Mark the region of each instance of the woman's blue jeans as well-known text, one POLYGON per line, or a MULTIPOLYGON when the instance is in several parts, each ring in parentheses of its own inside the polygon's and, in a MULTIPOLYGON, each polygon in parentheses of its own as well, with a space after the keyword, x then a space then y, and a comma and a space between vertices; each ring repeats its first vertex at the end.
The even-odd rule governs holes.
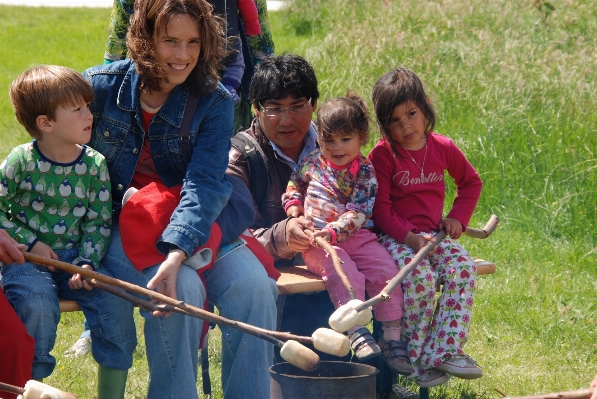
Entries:
MULTIPOLYGON (((202 320, 174 313, 166 318, 153 316, 147 312, 141 312, 145 319, 145 341, 150 373, 148 399, 196 399, 198 395, 196 387, 199 343, 202 320)), ((242 246, 217 261, 212 270, 205 272, 208 300, 216 306, 222 316, 267 329, 275 330, 277 289, 274 281, 268 277, 263 267, 246 246, 242 246)), ((273 345, 263 340, 222 325, 222 387, 225 398, 269 398, 269 368, 273 361, 273 345)), ((128 260, 123 250, 117 225, 112 228, 112 240, 102 264, 118 278, 145 287, 157 271, 159 264, 139 272, 128 260)), ((182 264, 178 274, 177 285, 177 298, 190 305, 202 307, 207 294, 196 271, 182 264)))

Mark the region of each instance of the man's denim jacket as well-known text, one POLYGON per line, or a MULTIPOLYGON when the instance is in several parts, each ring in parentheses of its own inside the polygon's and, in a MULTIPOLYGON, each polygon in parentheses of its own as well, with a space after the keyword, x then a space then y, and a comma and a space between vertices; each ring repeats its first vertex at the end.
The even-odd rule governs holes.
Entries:
MULTIPOLYGON (((231 186, 225 176, 230 146, 230 137, 233 131, 233 101, 231 96, 219 82, 217 88, 212 94, 202 94, 191 125, 190 139, 193 144, 193 154, 188 164, 184 160, 178 133, 181 126, 188 91, 179 85, 171 93, 166 102, 152 120, 148 129, 151 153, 156 170, 163 183, 169 187, 182 184, 181 200, 157 245, 159 252, 167 253, 171 242, 189 255, 208 240, 211 225, 226 204, 231 193, 231 186)), ((107 161, 112 185, 113 205, 116 220, 124 193, 129 187, 139 159, 144 138, 140 100, 140 77, 136 72, 134 63, 129 59, 105 65, 88 68, 84 74, 93 87, 95 98, 90 108, 94 116, 93 131, 89 145, 104 155, 107 161)))

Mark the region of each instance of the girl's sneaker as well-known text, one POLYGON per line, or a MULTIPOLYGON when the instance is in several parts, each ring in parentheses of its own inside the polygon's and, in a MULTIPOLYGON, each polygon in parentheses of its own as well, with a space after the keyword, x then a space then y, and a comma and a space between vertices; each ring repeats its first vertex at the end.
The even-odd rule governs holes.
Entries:
POLYGON ((474 379, 482 377, 483 372, 477 362, 468 355, 463 354, 461 355, 453 355, 449 357, 438 366, 435 367, 436 369, 459 378, 466 379, 474 379))
POLYGON ((410 364, 406 344, 404 341, 392 341, 394 340, 386 341, 381 337, 378 343, 383 357, 389 367, 399 374, 407 376, 413 373, 414 369, 410 364))
POLYGON ((357 358, 362 361, 366 361, 373 358, 379 356, 381 352, 379 347, 371 335, 368 329, 364 327, 360 327, 352 333, 350 335, 351 348, 352 348, 357 358))
POLYGON ((416 381, 417 385, 421 387, 426 388, 437 386, 444 384, 450 379, 450 375, 436 369, 429 369, 424 372, 416 381))

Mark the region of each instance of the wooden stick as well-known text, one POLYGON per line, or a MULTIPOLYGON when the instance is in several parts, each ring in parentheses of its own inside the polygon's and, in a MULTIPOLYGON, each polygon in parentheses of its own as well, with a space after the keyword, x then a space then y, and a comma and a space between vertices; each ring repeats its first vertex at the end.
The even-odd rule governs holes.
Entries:
POLYGON ((0 382, 0 391, 3 391, 19 395, 22 395, 25 391, 25 389, 23 388, 0 382))
POLYGON ((313 237, 313 232, 309 230, 304 230, 305 234, 311 239, 312 239, 331 256, 335 270, 341 279, 344 285, 348 292, 350 300, 356 299, 356 294, 348 277, 345 273, 342 266, 343 262, 339 257, 337 253, 330 243, 321 237, 313 237))
POLYGON ((504 397, 501 399, 589 399, 593 393, 593 389, 587 388, 589 389, 583 389, 553 393, 538 395, 531 396, 511 397, 504 397))
POLYGON ((497 227, 499 222, 499 218, 495 215, 491 215, 490 219, 482 229, 471 228, 467 228, 463 233, 464 235, 469 236, 474 238, 483 239, 489 237, 497 227))
MULTIPOLYGON (((400 270, 396 276, 389 281, 384 289, 377 295, 354 308, 358 312, 376 304, 382 301, 389 301, 391 292, 403 281, 406 276, 414 270, 423 259, 427 257, 432 250, 446 237, 446 233, 443 229, 435 235, 433 239, 426 244, 405 267, 400 270)), ((499 219, 494 214, 490 219, 482 230, 474 229, 467 229, 467 230, 472 230, 471 237, 480 238, 486 238, 496 229, 499 219)))
POLYGON ((280 332, 265 329, 241 322, 228 319, 210 312, 189 305, 189 311, 178 308, 171 305, 153 303, 130 294, 123 290, 102 282, 93 279, 85 278, 92 286, 99 288, 128 301, 136 305, 145 310, 167 312, 172 312, 201 319, 216 324, 229 326, 259 337, 280 347, 283 346, 284 341, 292 339, 304 343, 313 344, 313 338, 301 336, 280 332), (196 313, 192 309, 200 311, 196 313))
POLYGON ((313 344, 313 339, 310 337, 304 337, 267 330, 245 323, 231 320, 196 307, 151 290, 87 269, 64 262, 39 256, 37 255, 25 252, 24 255, 26 260, 40 265, 53 267, 67 272, 71 274, 80 274, 88 279, 95 280, 94 284, 103 283, 111 287, 105 290, 149 310, 172 311, 183 314, 211 322, 228 326, 269 341, 280 347, 284 343, 277 338, 293 339, 300 342, 313 344), (120 290, 111 290, 116 287, 148 297, 152 300, 157 300, 171 307, 159 305, 146 301, 120 290))

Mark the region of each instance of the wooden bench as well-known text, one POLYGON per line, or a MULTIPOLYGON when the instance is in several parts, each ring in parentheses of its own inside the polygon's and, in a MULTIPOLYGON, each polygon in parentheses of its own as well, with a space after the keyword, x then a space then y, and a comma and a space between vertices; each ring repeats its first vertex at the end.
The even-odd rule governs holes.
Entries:
MULTIPOLYGON (((281 276, 276 283, 280 294, 288 295, 300 293, 325 291, 326 289, 323 280, 318 276, 308 271, 305 266, 280 267, 281 276)), ((494 274, 497 266, 491 262, 480 259, 475 259, 478 275, 494 274)), ((78 304, 74 301, 68 300, 60 300, 60 311, 65 312, 80 311, 78 304)))

